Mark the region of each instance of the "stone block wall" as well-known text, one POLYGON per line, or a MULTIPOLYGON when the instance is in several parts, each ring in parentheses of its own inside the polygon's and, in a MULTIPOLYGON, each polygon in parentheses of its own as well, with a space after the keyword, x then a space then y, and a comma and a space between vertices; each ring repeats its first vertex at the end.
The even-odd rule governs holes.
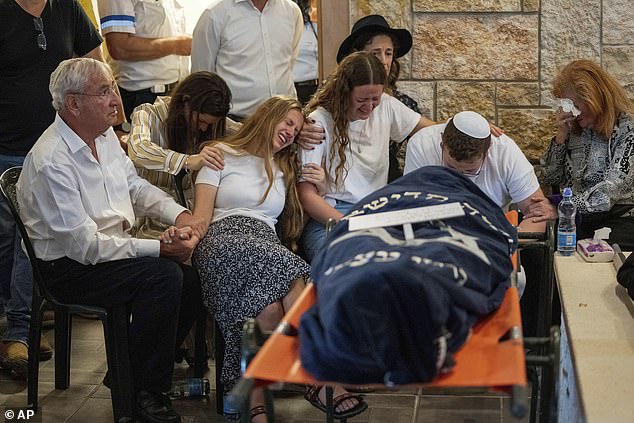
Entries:
POLYGON ((408 28, 412 32, 414 41, 412 51, 401 60, 402 67, 400 88, 430 110, 434 120, 443 120, 459 111, 470 109, 479 112, 499 126, 518 143, 530 160, 536 164, 554 133, 552 118, 554 101, 550 93, 552 80, 558 68, 575 59, 586 58, 599 62, 621 82, 634 97, 634 8, 632 0, 350 0, 351 26, 359 17, 371 14, 380 14, 386 17, 391 26, 408 28))

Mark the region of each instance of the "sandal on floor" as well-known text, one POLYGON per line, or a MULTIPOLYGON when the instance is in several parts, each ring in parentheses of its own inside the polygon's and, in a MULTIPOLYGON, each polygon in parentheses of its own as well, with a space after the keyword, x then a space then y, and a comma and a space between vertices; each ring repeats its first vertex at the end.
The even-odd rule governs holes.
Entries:
MULTIPOLYGON (((334 412, 333 417, 336 419, 348 419, 361 413, 367 409, 368 405, 364 400, 362 396, 346 392, 333 398, 333 408, 334 412), (349 409, 339 412, 336 409, 345 401, 351 399, 356 400, 357 404, 349 409)), ((327 406, 319 399, 319 393, 324 386, 314 385, 307 386, 304 398, 312 405, 327 414, 327 406)))
POLYGON ((267 414, 266 408, 263 406, 261 404, 250 409, 249 413, 250 419, 251 420, 255 417, 262 414, 267 414))

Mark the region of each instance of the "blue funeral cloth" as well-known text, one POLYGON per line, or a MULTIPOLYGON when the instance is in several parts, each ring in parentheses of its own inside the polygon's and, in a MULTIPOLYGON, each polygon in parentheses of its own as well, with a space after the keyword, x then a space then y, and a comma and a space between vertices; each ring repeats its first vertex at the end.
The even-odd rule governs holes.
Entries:
POLYGON ((422 168, 406 175, 361 200, 346 217, 336 225, 313 262, 311 275, 315 282, 318 296, 316 304, 302 316, 299 333, 303 366, 318 380, 355 384, 381 383, 396 384, 428 382, 451 360, 451 356, 467 339, 471 328, 478 318, 493 311, 499 306, 510 283, 512 268, 510 257, 517 247, 517 233, 500 208, 494 203, 467 178, 449 169, 434 166, 422 168), (451 203, 458 202, 465 212, 465 216, 412 224, 414 239, 406 241, 403 226, 348 231, 348 219, 354 216, 451 203))

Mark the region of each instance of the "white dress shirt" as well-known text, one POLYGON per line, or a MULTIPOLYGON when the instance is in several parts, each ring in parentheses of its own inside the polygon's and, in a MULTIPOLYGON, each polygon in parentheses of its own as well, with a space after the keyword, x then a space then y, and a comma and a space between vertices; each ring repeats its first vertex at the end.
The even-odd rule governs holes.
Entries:
POLYGON ((135 213, 152 217, 173 224, 177 216, 186 209, 177 204, 170 196, 138 176, 132 163, 121 148, 112 127, 95 140, 99 162, 92 155, 89 147, 57 114, 55 120, 42 135, 25 158, 23 169, 17 185, 17 195, 21 216, 32 241, 36 256, 45 261, 68 257, 83 264, 92 264, 114 260, 144 256, 159 257, 160 245, 159 240, 145 240, 132 238, 128 232, 135 220, 135 213))
POLYGON ((318 79, 318 41, 316 36, 317 32, 317 23, 305 22, 303 31, 300 43, 299 54, 293 70, 294 82, 300 82, 318 79))
POLYGON ((244 118, 253 113, 262 102, 275 95, 284 95, 296 97, 292 71, 299 52, 299 44, 303 29, 303 21, 299 7, 290 0, 268 0, 261 13, 250 0, 219 0, 213 2, 202 14, 193 32, 192 55, 192 72, 204 70, 215 72, 226 81, 232 92, 232 106, 231 113, 244 118))

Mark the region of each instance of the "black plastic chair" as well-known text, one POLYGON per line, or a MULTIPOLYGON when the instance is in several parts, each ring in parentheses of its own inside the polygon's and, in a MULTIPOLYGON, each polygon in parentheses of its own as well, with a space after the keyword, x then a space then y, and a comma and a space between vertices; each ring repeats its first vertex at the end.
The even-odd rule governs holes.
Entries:
MULTIPOLYGON (((216 403, 216 413, 222 415, 224 412, 224 387, 221 381, 221 372, 224 355, 225 344, 221 331, 214 319, 214 351, 215 365, 216 403)), ((194 369, 194 373, 196 377, 201 377, 207 367, 205 345, 205 334, 207 311, 203 304, 202 308, 196 321, 194 369)), ((177 175, 172 175, 175 189, 177 202, 184 207, 188 207, 183 187, 183 181, 187 173, 183 168, 177 175)))
POLYGON ((21 171, 22 167, 11 167, 0 176, 0 191, 10 209, 20 233, 33 270, 33 286, 31 319, 29 335, 28 392, 27 406, 37 412, 38 404, 39 351, 43 313, 46 308, 53 308, 55 316, 55 389, 67 389, 70 384, 70 356, 72 315, 78 313, 95 314, 103 323, 108 368, 111 381, 111 392, 114 418, 114 422, 126 422, 133 421, 133 406, 134 396, 128 347, 128 333, 129 313, 125 305, 105 308, 103 307, 64 303, 57 301, 48 289, 45 274, 40 267, 26 229, 19 215, 15 186, 21 171))

